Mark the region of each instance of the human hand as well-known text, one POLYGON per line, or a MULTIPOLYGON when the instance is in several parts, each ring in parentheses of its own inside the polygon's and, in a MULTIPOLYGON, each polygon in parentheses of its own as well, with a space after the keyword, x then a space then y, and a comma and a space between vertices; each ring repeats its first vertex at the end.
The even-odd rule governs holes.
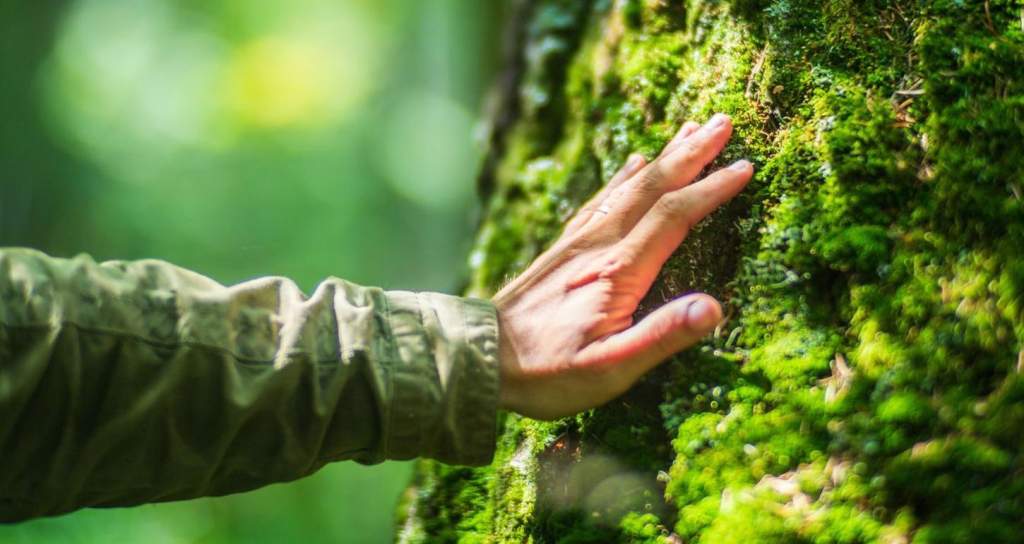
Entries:
POLYGON ((500 326, 501 407, 538 419, 555 419, 603 404, 629 389, 642 375, 668 357, 696 343, 719 323, 723 312, 718 302, 707 294, 692 294, 670 301, 634 325, 633 315, 661 268, 695 224, 742 189, 753 175, 753 166, 745 159, 691 184, 705 166, 719 154, 732 134, 730 118, 719 113, 703 126, 688 121, 651 164, 635 154, 610 182, 569 221, 562 236, 523 273, 494 296, 500 326))

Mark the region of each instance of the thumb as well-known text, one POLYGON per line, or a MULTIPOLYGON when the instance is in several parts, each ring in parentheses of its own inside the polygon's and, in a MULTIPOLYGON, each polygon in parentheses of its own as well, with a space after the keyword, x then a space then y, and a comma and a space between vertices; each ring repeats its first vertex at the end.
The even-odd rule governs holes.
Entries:
POLYGON ((585 359, 596 365, 627 365, 640 376, 667 358, 695 344, 714 329, 722 319, 721 305, 708 294, 693 294, 672 301, 658 309, 630 328, 606 338, 587 347, 585 359))

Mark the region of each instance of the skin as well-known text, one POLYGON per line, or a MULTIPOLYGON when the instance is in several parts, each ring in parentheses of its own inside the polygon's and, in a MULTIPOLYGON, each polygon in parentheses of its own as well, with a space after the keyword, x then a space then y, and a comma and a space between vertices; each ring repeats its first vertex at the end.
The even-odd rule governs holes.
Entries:
POLYGON ((537 419, 556 419, 598 406, 627 391, 642 375, 672 355, 691 346, 715 328, 722 318, 722 307, 711 295, 697 293, 674 299, 634 324, 633 315, 661 268, 697 222, 741 191, 753 175, 753 166, 745 159, 695 182, 698 175, 722 150, 733 132, 730 118, 718 113, 702 126, 693 122, 685 123, 656 159, 650 162, 635 154, 595 197, 568 222, 561 237, 523 273, 494 296, 500 326, 501 407, 537 419))

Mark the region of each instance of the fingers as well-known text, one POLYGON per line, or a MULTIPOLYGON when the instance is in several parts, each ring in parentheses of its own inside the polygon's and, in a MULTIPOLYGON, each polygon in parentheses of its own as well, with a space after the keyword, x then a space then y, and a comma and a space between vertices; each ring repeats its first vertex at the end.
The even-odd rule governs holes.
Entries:
MULTIPOLYGON (((597 194, 591 198, 567 224, 563 232, 569 234, 576 231, 584 225, 594 216, 595 212, 615 189, 643 168, 647 164, 645 159, 642 155, 635 153, 629 156, 626 162, 597 194)), ((602 212, 596 215, 603 215, 602 212)))
POLYGON ((593 368, 605 366, 622 370, 628 379, 635 379, 672 355, 693 345, 715 328, 722 318, 722 309, 713 297, 705 294, 694 294, 677 299, 663 306, 632 327, 590 345, 580 353, 581 365, 593 368))
MULTIPOLYGON (((626 181, 640 170, 646 164, 645 160, 637 163, 636 169, 632 170, 626 175, 622 176, 616 184, 609 183, 608 190, 604 191, 603 198, 596 206, 605 209, 609 213, 616 205, 624 192, 629 189, 624 187, 626 181)), ((687 121, 680 128, 670 141, 663 149, 659 155, 659 159, 670 153, 677 148, 690 136, 699 129, 701 125, 692 121, 687 121)), ((586 224, 602 219, 604 214, 591 214, 589 220, 586 224)))
MULTIPOLYGON (((640 153, 633 153, 627 159, 626 163, 615 174, 598 195, 600 197, 606 197, 616 188, 631 177, 647 164, 646 159, 640 153)), ((595 198, 590 202, 598 205, 600 201, 595 198)))
MULTIPOLYGON (((570 234, 582 228, 589 223, 603 218, 605 213, 594 213, 599 209, 604 208, 610 211, 612 204, 618 201, 624 191, 622 185, 648 164, 642 155, 632 154, 624 165, 612 178, 601 191, 591 198, 567 224, 564 230, 564 234, 570 234)), ((686 121, 664 148, 659 156, 659 160, 676 150, 689 137, 700 129, 701 125, 693 121, 686 121)))
POLYGON ((609 220, 618 224, 620 232, 628 232, 646 213, 664 193, 682 188, 691 182, 722 150, 732 133, 732 126, 729 117, 723 114, 716 114, 710 121, 677 143, 673 149, 647 166, 620 189, 622 197, 616 200, 615 207, 609 212, 609 220))
POLYGON ((731 136, 732 127, 730 118, 723 114, 716 114, 700 128, 674 146, 673 150, 649 166, 644 172, 650 171, 645 181, 662 192, 677 189, 689 183, 719 154, 731 136))
POLYGON ((745 160, 741 160, 726 168, 720 169, 701 181, 662 196, 623 241, 626 253, 636 256, 632 265, 641 281, 652 281, 664 263, 678 247, 693 226, 721 205, 732 198, 744 188, 753 175, 753 165, 745 160))
POLYGON ((687 121, 680 129, 670 142, 665 146, 659 156, 659 158, 666 156, 679 147, 680 144, 688 137, 698 130, 702 126, 698 123, 693 121, 687 121))

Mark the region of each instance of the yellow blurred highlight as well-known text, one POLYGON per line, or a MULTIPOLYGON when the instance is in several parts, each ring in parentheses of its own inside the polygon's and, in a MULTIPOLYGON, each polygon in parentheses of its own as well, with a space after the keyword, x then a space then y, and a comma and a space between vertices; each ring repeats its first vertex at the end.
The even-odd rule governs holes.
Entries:
POLYGON ((256 40, 238 48, 226 67, 226 103, 240 123, 265 128, 281 128, 290 126, 311 124, 333 113, 332 93, 340 90, 333 82, 329 50, 312 44, 272 37, 256 40))

